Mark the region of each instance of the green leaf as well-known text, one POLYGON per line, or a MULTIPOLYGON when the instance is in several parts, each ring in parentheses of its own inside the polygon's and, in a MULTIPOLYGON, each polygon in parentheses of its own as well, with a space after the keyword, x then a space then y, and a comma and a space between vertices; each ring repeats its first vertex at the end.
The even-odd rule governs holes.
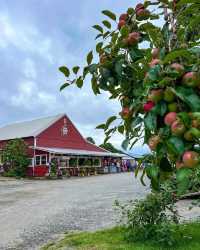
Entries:
POLYGON ((76 80, 76 84, 78 88, 82 88, 83 84, 83 80, 82 77, 80 77, 76 80))
POLYGON ((169 151, 174 154, 176 155, 180 155, 183 154, 183 153, 185 150, 184 144, 182 140, 180 138, 176 137, 172 136, 174 137, 169 138, 169 139, 166 143, 167 146, 169 151))
POLYGON ((129 139, 127 137, 122 143, 122 148, 125 150, 127 150, 129 143, 129 139))
POLYGON ((122 134, 124 133, 124 126, 122 125, 118 127, 118 132, 122 134))
POLYGON ((97 53, 100 53, 102 50, 103 42, 99 42, 98 44, 97 42, 96 49, 97 53))
POLYGON ((118 38, 119 33, 117 32, 116 32, 112 34, 112 39, 111 40, 112 44, 115 44, 118 38))
POLYGON ((118 118, 116 116, 112 116, 107 120, 104 130, 107 130, 113 121, 114 121, 118 118))
POLYGON ((91 81, 92 88, 93 92, 95 95, 100 94, 99 88, 97 82, 96 78, 93 77, 91 81))
POLYGON ((182 168, 178 170, 177 169, 176 177, 177 183, 178 195, 184 194, 188 189, 190 185, 190 179, 192 172, 192 170, 187 168, 182 168))
POLYGON ((157 119, 155 114, 151 112, 150 111, 144 119, 144 123, 146 128, 151 131, 153 130, 153 131, 156 129, 157 125, 157 119))
POLYGON ((87 68, 90 73, 93 74, 97 71, 98 68, 98 64, 90 64, 87 68))
POLYGON ((72 67, 74 68, 72 69, 74 74, 77 74, 80 68, 79 66, 74 66, 76 67, 72 67))
POLYGON ((165 64, 170 62, 171 61, 172 61, 179 57, 183 57, 187 59, 191 56, 191 53, 186 49, 177 49, 179 50, 175 50, 169 53, 165 56, 164 61, 165 64))
POLYGON ((93 59, 93 53, 94 52, 90 51, 87 56, 87 61, 88 65, 90 65, 93 59))
POLYGON ((129 53, 130 53, 131 58, 134 62, 140 59, 144 58, 144 54, 143 51, 137 48, 132 48, 134 49, 131 49, 129 53))
POLYGON ((115 14, 112 12, 108 10, 103 10, 102 13, 103 14, 115 21, 117 20, 115 19, 117 19, 115 14))
POLYGON ((98 38, 103 37, 103 32, 102 34, 98 34, 95 38, 96 41, 98 38))
POLYGON ((120 60, 116 62, 115 65, 115 70, 118 76, 121 77, 123 70, 123 66, 124 60, 120 60))
POLYGON ((105 125, 106 124, 101 124, 97 126, 96 129, 103 129, 104 131, 105 125))
POLYGON ((178 117, 179 117, 186 127, 188 127, 190 125, 191 121, 191 119, 187 112, 180 112, 179 114, 178 112, 178 117))
POLYGON ((99 25, 96 25, 92 26, 92 27, 97 30, 101 33, 103 33, 103 28, 99 25))
POLYGON ((105 25, 103 26, 106 26, 109 30, 111 27, 111 23, 109 21, 105 20, 101 22, 105 25))
POLYGON ((146 173, 146 169, 143 169, 142 176, 141 174, 140 180, 143 186, 147 186, 146 185, 144 181, 144 178, 146 173))
POLYGON ((159 80, 161 68, 160 65, 157 65, 153 67, 148 71, 148 76, 150 80, 154 81, 158 81, 159 80))
POLYGON ((105 139, 103 144, 105 145, 109 140, 111 137, 112 136, 107 136, 105 139))
POLYGON ((159 168, 156 166, 147 166, 146 169, 146 173, 148 177, 151 181, 151 185, 154 190, 158 190, 159 186, 159 168))
POLYGON ((152 112, 155 112, 155 114, 162 116, 167 112, 167 105, 164 101, 160 101, 162 102, 157 103, 155 107, 153 108, 152 112))
POLYGON ((177 5, 178 6, 186 4, 199 3, 199 0, 180 0, 177 5))
POLYGON ((172 91, 183 101, 191 108, 191 111, 196 112, 194 111, 199 111, 200 109, 200 99, 198 95, 196 94, 194 90, 190 88, 182 87, 181 86, 174 89, 172 87, 172 91))
POLYGON ((59 66, 59 71, 63 73, 65 76, 65 77, 69 77, 70 73, 69 69, 65 66, 61 66, 60 68, 59 66))
POLYGON ((130 9, 129 7, 127 11, 128 15, 133 15, 135 13, 135 9, 130 7, 130 9))
POLYGON ((65 83, 60 87, 60 91, 61 91, 70 85, 69 83, 65 83))
POLYGON ((128 37, 129 33, 129 27, 126 25, 124 25, 120 30, 120 34, 121 34, 123 38, 128 37))

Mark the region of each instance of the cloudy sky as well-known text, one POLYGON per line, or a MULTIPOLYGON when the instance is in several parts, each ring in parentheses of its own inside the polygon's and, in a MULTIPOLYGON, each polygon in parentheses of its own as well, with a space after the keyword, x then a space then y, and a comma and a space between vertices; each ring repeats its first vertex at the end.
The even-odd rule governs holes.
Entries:
MULTIPOLYGON (((1 86, 0 95, 0 126, 11 122, 31 119, 43 116, 52 115, 59 113, 66 113, 76 125, 84 136, 93 136, 98 143, 103 142, 103 135, 94 129, 96 125, 103 122, 111 115, 118 113, 120 108, 117 102, 108 101, 105 94, 96 97, 91 93, 89 80, 81 91, 79 89, 71 87, 60 93, 59 88, 61 84, 64 80, 62 74, 58 71, 58 67, 65 64, 69 66, 77 65, 83 65, 87 52, 96 45, 94 39, 96 32, 90 27, 102 20, 101 10, 109 9, 118 14, 124 12, 127 8, 135 5, 139 1, 129 0, 118 1, 112 0, 75 0, 71 1, 67 0, 0 0, 0 82, 1 86)), ((113 139, 113 143, 118 147, 121 142, 121 138, 117 136, 113 139)))

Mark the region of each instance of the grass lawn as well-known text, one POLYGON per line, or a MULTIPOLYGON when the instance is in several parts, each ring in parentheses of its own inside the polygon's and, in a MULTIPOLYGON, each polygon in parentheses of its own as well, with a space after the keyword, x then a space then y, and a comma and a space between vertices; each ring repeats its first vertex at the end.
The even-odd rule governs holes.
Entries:
POLYGON ((181 226, 181 232, 188 237, 181 238, 177 246, 172 248, 162 248, 158 246, 153 245, 149 242, 139 243, 130 243, 126 242, 123 236, 123 228, 115 228, 107 230, 99 231, 92 233, 82 232, 84 233, 68 234, 65 237, 65 238, 57 242, 48 244, 48 245, 42 248, 42 250, 102 250, 159 250, 163 249, 167 250, 171 249, 180 250, 200 250, 200 223, 188 223, 190 224, 185 224, 181 226))

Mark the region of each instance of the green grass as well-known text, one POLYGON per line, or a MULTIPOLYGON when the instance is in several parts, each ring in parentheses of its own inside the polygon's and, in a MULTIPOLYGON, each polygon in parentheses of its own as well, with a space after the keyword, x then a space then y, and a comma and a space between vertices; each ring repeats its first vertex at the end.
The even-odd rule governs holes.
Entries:
POLYGON ((200 223, 190 223, 188 224, 181 225, 181 231, 185 237, 181 238, 180 239, 176 247, 168 248, 162 248, 158 246, 154 245, 149 242, 139 243, 141 242, 132 243, 128 243, 124 238, 124 229, 120 227, 107 230, 99 231, 92 233, 87 232, 71 234, 67 234, 63 239, 55 243, 51 243, 41 249, 44 250, 68 250, 66 249, 73 250, 163 250, 161 249, 170 250, 200 250, 200 223))

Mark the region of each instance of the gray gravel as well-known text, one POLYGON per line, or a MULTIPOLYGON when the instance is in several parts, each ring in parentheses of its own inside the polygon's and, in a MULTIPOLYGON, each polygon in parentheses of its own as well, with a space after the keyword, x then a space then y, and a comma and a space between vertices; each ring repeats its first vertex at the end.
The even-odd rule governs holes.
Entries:
POLYGON ((115 199, 122 200, 134 199, 145 195, 148 190, 148 188, 142 186, 139 181, 134 178, 129 172, 125 174, 118 174, 99 176, 50 181, 20 181, 0 181, 0 249, 5 250, 10 249, 28 250, 41 248, 39 246, 69 230, 93 230, 108 227, 114 224, 113 208, 112 206, 115 199))
MULTIPOLYGON (((41 245, 60 236, 65 232, 71 230, 94 230, 112 226, 115 222, 112 204, 113 205, 115 199, 122 201, 144 197, 149 190, 148 188, 141 185, 140 181, 135 179, 131 173, 118 174, 99 176, 50 181, 30 181, 26 180, 12 181, 0 181, 0 250, 31 250, 40 249, 41 245)), ((189 201, 182 201, 179 205, 182 215, 188 218, 192 218, 200 215, 200 209, 195 209, 189 212, 185 206, 189 201)))

